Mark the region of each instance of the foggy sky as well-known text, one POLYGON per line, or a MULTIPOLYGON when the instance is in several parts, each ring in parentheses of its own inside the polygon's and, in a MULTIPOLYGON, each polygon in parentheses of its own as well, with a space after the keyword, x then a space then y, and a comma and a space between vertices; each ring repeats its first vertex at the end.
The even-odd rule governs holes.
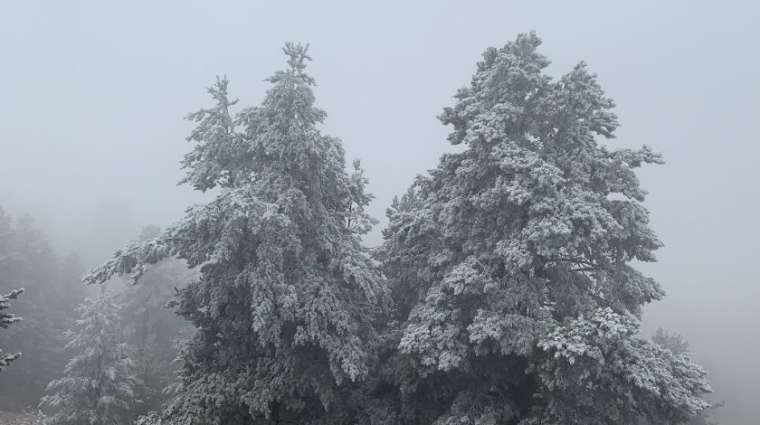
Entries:
MULTIPOLYGON (((205 90, 219 73, 230 77, 232 94, 245 106, 259 102, 268 86, 263 80, 285 64, 280 48, 286 40, 310 42, 318 105, 327 111, 326 133, 342 138, 350 158, 361 158, 375 196, 371 212, 381 220, 393 196, 404 191, 416 175, 434 167, 441 153, 451 150, 445 139, 448 132, 435 118, 459 87, 466 85, 484 48, 503 45, 521 32, 535 30, 544 41, 541 51, 553 61, 549 72, 558 77, 580 60, 586 60, 616 104, 622 126, 614 143, 624 147, 646 144, 665 155, 666 164, 641 172, 654 227, 666 246, 658 252, 660 262, 643 268, 662 282, 669 296, 645 312, 645 332, 660 326, 682 333, 691 341, 696 356, 713 374, 716 389, 728 402, 722 415, 725 424, 752 424, 760 414, 760 366, 757 250, 760 212, 757 132, 760 92, 760 9, 751 2, 727 1, 546 2, 410 1, 358 2, 150 1, 5 1, 0 2, 0 204, 15 215, 27 212, 35 216, 59 250, 77 249, 87 261, 98 261, 134 235, 143 223, 166 225, 181 217, 186 206, 207 198, 175 183, 182 177, 178 162, 191 146, 185 140, 191 125, 182 117, 210 102, 205 90)), ((378 244, 383 220, 368 242, 378 244)))

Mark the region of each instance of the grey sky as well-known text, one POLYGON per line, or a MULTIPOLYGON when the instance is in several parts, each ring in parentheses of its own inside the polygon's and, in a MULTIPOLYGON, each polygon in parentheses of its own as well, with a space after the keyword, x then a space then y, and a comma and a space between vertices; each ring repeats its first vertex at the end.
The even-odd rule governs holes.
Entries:
MULTIPOLYGON (((667 246, 659 253, 660 263, 645 268, 664 284, 669 297, 647 311, 646 330, 662 325, 687 335, 698 357, 715 375, 715 385, 726 400, 725 424, 751 424, 760 413, 756 400, 760 399, 759 286, 756 259, 760 230, 757 223, 760 213, 757 132, 760 92, 760 9, 754 2, 660 1, 613 2, 403 1, 366 2, 144 1, 123 2, 3 0, 0 5, 0 204, 14 213, 30 212, 50 231, 56 247, 108 253, 144 223, 167 224, 180 217, 185 206, 204 198, 174 184, 181 176, 177 162, 187 150, 188 123, 181 118, 209 102, 204 91, 218 73, 230 76, 232 93, 246 106, 258 102, 267 86, 262 80, 284 65, 280 45, 289 40, 310 42, 319 105, 329 113, 325 131, 342 139, 350 157, 361 157, 376 198, 371 211, 380 219, 393 196, 404 191, 416 174, 434 166, 440 154, 448 149, 445 129, 435 118, 458 88, 468 82, 483 49, 513 39, 517 33, 535 29, 544 40, 542 50, 553 62, 550 71, 558 76, 580 60, 587 61, 617 105, 622 126, 616 142, 629 147, 645 143, 664 154, 668 164, 647 170, 642 175, 654 226, 667 246)), ((376 231, 369 241, 380 240, 376 231)))

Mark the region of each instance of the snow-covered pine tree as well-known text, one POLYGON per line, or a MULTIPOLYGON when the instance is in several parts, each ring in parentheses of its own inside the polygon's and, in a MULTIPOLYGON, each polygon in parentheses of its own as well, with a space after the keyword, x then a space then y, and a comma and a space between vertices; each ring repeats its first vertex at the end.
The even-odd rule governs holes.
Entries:
POLYGON ((372 221, 364 210, 371 197, 364 192, 365 180, 357 162, 353 175, 347 174, 343 147, 338 139, 321 134, 319 127, 326 113, 314 106, 313 78, 306 73, 307 47, 288 43, 284 49, 289 66, 268 79, 272 84, 261 105, 231 114, 227 79, 221 79, 209 90, 217 105, 189 115, 197 124, 189 139, 197 144, 182 163, 188 174, 183 181, 202 191, 218 187, 219 195, 209 204, 189 210, 185 219, 151 241, 125 249, 85 279, 90 283, 101 283, 116 274, 130 274, 137 280, 149 264, 173 255, 200 269, 200 278, 181 290, 176 301, 178 312, 198 329, 183 355, 182 388, 164 413, 164 423, 188 424, 271 424, 344 423, 343 408, 345 384, 361 379, 370 369, 374 340, 373 322, 387 299, 385 284, 359 240, 372 221))
POLYGON ((631 266, 631 261, 654 261, 653 251, 662 245, 648 225, 648 212, 641 204, 646 193, 641 189, 634 170, 643 164, 663 162, 649 148, 610 150, 598 137, 611 139, 618 124, 612 104, 583 62, 556 81, 543 72, 550 62, 536 50, 541 40, 533 33, 521 35, 503 48, 487 48, 469 86, 458 91, 454 107, 446 108, 439 119, 454 128, 448 140, 462 149, 443 156, 437 168, 417 182, 388 212, 390 222, 380 254, 395 297, 402 326, 389 332, 400 351, 384 362, 368 422, 415 424, 557 424, 570 425, 635 424, 642 417, 653 423, 680 423, 708 406, 700 397, 709 390, 704 370, 687 359, 636 336, 641 306, 664 296, 660 285, 631 266))
MULTIPOLYGON (((687 357, 691 356, 690 344, 682 335, 676 332, 669 331, 662 328, 658 328, 651 339, 657 345, 670 351, 675 356, 683 356, 687 357)), ((705 409, 688 421, 685 425, 720 425, 712 418, 726 403, 722 401, 721 402, 713 403, 709 408, 705 409)), ((638 425, 649 425, 644 420, 638 425)))
POLYGON ((68 333, 70 340, 66 347, 74 355, 67 364, 61 378, 51 381, 47 388, 47 393, 40 402, 44 425, 123 425, 130 424, 134 418, 132 410, 135 402, 133 389, 135 384, 131 369, 131 361, 127 355, 126 347, 121 339, 118 306, 109 295, 102 293, 99 297, 86 299, 79 309, 81 316, 75 323, 75 328, 68 333))
MULTIPOLYGON (((21 318, 13 314, 3 311, 10 308, 10 300, 15 300, 23 291, 23 289, 16 289, 5 295, 0 295, 0 329, 6 329, 12 324, 18 322, 21 318)), ((3 354, 3 350, 0 348, 0 372, 13 361, 17 359, 21 356, 21 353, 7 354, 3 354)))

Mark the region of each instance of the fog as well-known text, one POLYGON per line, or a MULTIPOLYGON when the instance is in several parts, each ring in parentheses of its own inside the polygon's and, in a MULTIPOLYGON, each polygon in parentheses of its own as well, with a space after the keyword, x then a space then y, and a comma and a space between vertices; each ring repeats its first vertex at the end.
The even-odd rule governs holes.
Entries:
POLYGON ((485 47, 502 45, 521 32, 535 30, 544 42, 540 50, 552 61, 550 72, 558 77, 580 60, 586 61, 616 105, 621 124, 614 145, 627 146, 646 144, 664 155, 666 165, 647 167, 641 175, 654 228, 665 245, 654 264, 643 267, 663 284, 668 296, 644 312, 645 333, 660 326, 681 333, 690 341, 694 355, 711 373, 717 399, 727 400, 718 417, 724 424, 753 424, 759 415, 760 381, 758 330, 760 293, 755 256, 760 235, 760 205, 757 130, 760 64, 760 7, 749 2, 644 1, 632 2, 373 2, 231 2, 171 1, 158 2, 26 1, 0 3, 0 86, 0 205, 14 215, 31 214, 59 252, 77 251, 89 268, 108 258, 111 252, 136 236, 143 224, 167 225, 182 217, 185 207, 209 198, 177 183, 182 175, 178 162, 191 146, 185 139, 191 127, 184 115, 210 103, 205 90, 219 74, 229 76, 232 96, 247 106, 260 101, 268 85, 263 80, 283 65, 281 45, 288 40, 309 42, 318 105, 328 112, 325 131, 342 139, 349 158, 360 158, 370 180, 371 214, 382 221, 366 239, 371 246, 380 243, 385 211, 394 196, 403 193, 417 175, 435 166, 441 154, 452 150, 445 138, 449 131, 435 118, 459 88, 467 84, 485 47))

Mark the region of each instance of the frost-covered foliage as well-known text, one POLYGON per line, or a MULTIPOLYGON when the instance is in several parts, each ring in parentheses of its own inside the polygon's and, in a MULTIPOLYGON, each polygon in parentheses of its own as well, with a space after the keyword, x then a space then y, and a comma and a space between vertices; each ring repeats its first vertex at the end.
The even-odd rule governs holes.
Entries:
MULTIPOLYGON (((683 356, 688 358, 691 354, 689 342, 683 336, 676 332, 668 331, 662 328, 658 328, 652 337, 652 341, 659 346, 668 350, 676 356, 683 356)), ((718 423, 712 418, 720 409, 724 407, 725 403, 723 401, 714 403, 709 407, 701 412, 697 415, 691 417, 687 423, 689 425, 717 425, 718 423)), ((648 425, 647 421, 639 425, 648 425)))
POLYGON ((46 425, 112 425, 129 424, 133 420, 134 394, 135 379, 132 374, 132 363, 127 355, 126 346, 122 341, 119 323, 119 308, 110 296, 103 294, 101 296, 87 299, 80 307, 81 318, 75 322, 75 329, 69 333, 70 341, 66 347, 73 355, 66 366, 61 378, 51 381, 47 388, 47 395, 40 401, 40 408, 44 414, 42 423, 46 425))
MULTIPOLYGON (((15 300, 23 291, 23 289, 17 289, 5 295, 0 295, 0 329, 6 329, 12 324, 18 322, 21 318, 13 314, 3 311, 10 308, 10 300, 15 300)), ((2 349, 0 349, 0 372, 13 361, 17 359, 21 356, 21 353, 8 354, 4 354, 2 349)))
POLYGON ((598 424, 621 423, 635 423, 643 417, 650 423, 682 423, 706 409, 710 405, 696 395, 707 393, 710 389, 705 380, 706 372, 683 353, 677 354, 654 343, 637 338, 638 324, 635 319, 623 316, 605 308, 596 312, 592 317, 574 320, 539 339, 538 346, 545 354, 537 364, 536 371, 539 377, 541 397, 545 400, 528 423, 598 424))
POLYGON ((700 397, 709 390, 704 371, 689 360, 636 337, 637 319, 643 305, 664 296, 660 285, 631 266, 632 261, 655 261, 654 251, 662 245, 648 225, 648 212, 642 205, 645 195, 634 170, 642 165, 663 162, 650 148, 609 150, 598 138, 611 139, 618 124, 612 103, 583 62, 556 81, 543 72, 550 62, 537 51, 541 39, 526 33, 503 47, 486 49, 469 86, 458 91, 455 106, 445 108, 440 121, 454 128, 448 140, 461 151, 444 155, 437 168, 417 180, 409 192, 389 209, 385 241, 377 256, 383 261, 397 305, 398 326, 390 325, 386 355, 372 391, 376 400, 367 415, 369 423, 438 424, 585 424, 634 423, 642 417, 662 424, 682 421, 708 406, 700 397))
MULTIPOLYGON (((131 413, 143 422, 155 416, 172 396, 171 390, 177 383, 177 357, 179 353, 180 341, 187 339, 192 332, 192 326, 185 320, 176 314, 170 306, 176 292, 197 276, 195 272, 188 269, 184 262, 176 259, 168 258, 156 264, 146 271, 137 285, 117 279, 108 282, 109 287, 114 288, 113 298, 119 306, 119 318, 124 342, 132 365, 131 370, 135 380, 133 389, 135 398, 131 413)), ((160 235, 160 227, 150 225, 143 228, 136 243, 146 242, 160 235)))
POLYGON ((201 191, 218 188, 220 194, 207 205, 189 209, 185 219, 152 240, 117 252, 114 258, 85 278, 88 283, 100 283, 119 273, 139 280, 150 265, 173 255, 200 269, 200 277, 179 291, 175 304, 178 312, 198 329, 182 355, 181 388, 162 415, 165 424, 211 424, 342 423, 345 387, 367 375, 372 363, 375 340, 373 321, 388 302, 384 283, 359 238, 373 224, 365 209, 371 197, 365 191, 366 181, 357 162, 353 174, 348 174, 340 140, 321 134, 319 128, 326 114, 314 106, 313 78, 306 74, 307 47, 287 43, 288 68, 268 78, 272 85, 261 105, 231 113, 227 79, 220 79, 209 91, 216 105, 188 116, 197 125, 188 139, 196 144, 182 163, 187 173, 185 181, 201 191))
MULTIPOLYGON (((167 259, 151 268, 141 279, 139 285, 127 285, 116 294, 120 306, 120 318, 123 325, 124 340, 128 347, 129 355, 134 364, 134 374, 138 382, 134 390, 138 401, 135 412, 139 414, 160 410, 163 404, 168 398, 166 388, 174 382, 176 369, 175 360, 178 353, 177 341, 191 331, 189 323, 176 315, 168 305, 172 300, 177 290, 194 278, 194 274, 179 260, 167 259)), ((148 226, 143 229, 139 241, 147 241, 159 235, 161 230, 155 226, 148 226)))

